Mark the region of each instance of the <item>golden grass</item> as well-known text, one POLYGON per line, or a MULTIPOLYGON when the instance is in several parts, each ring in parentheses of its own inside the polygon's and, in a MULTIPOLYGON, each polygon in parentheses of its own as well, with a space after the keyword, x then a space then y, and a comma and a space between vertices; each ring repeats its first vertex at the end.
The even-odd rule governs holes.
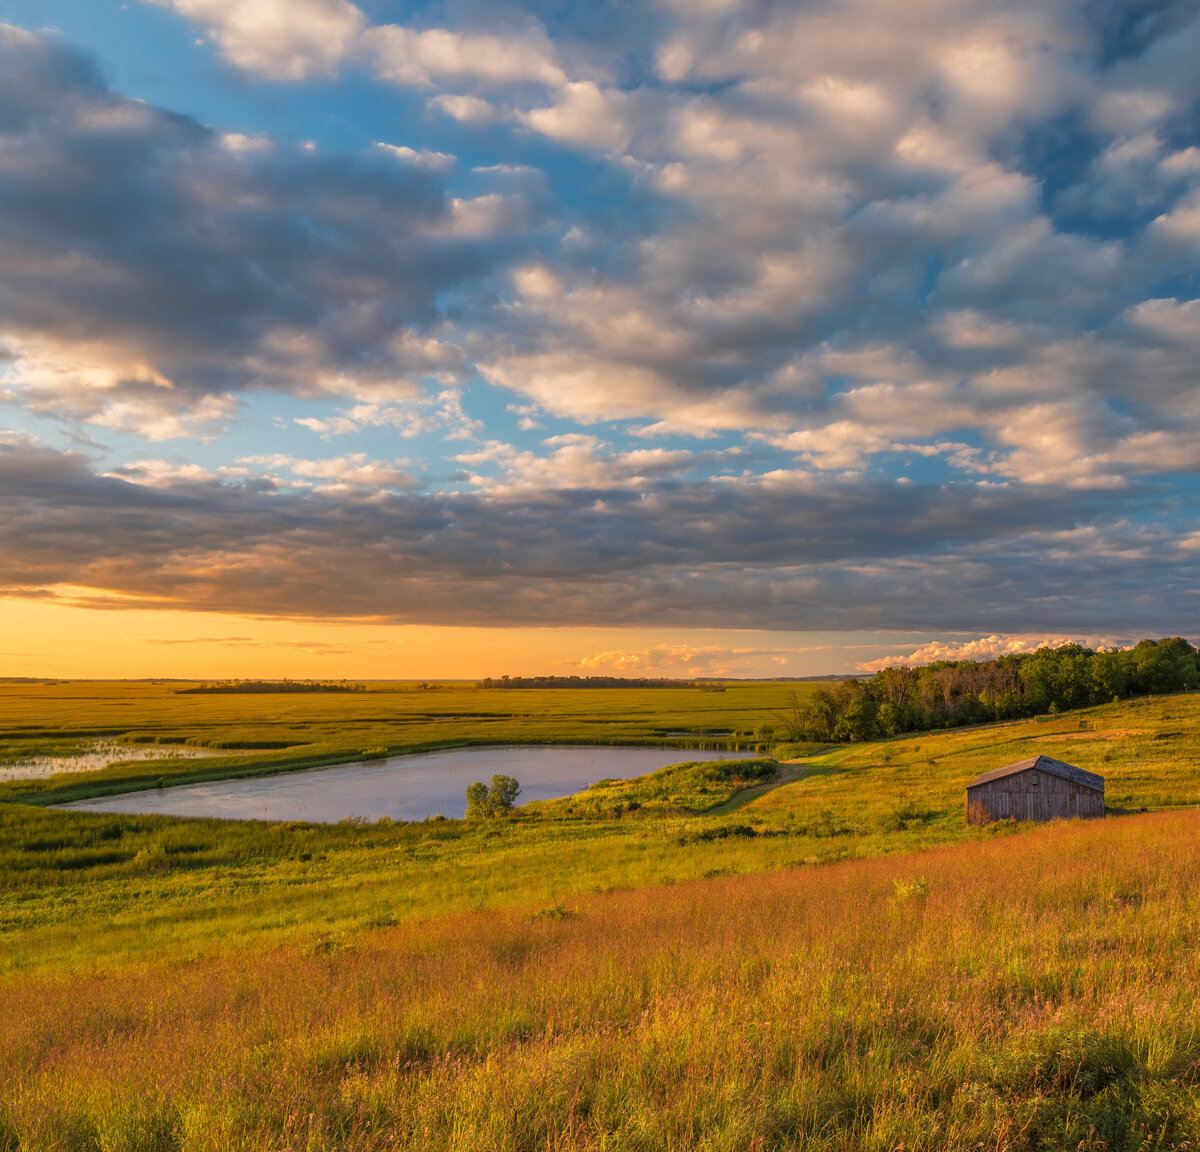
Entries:
POLYGON ((1024 835, 883 859, 578 898, 557 906, 456 916, 186 963, 160 962, 101 979, 26 979, 5 989, 0 1020, 0 1146, 41 1149, 861 1149, 1183 1148, 1200 1126, 1200 963, 1195 926, 1200 903, 1200 815, 1188 812, 1041 828, 1024 835))
POLYGON ((1200 813, 1178 810, 1072 826, 967 828, 962 790, 973 776, 1039 749, 1106 775, 1110 805, 1179 807, 1200 802, 1200 696, 1135 701, 1063 716, 842 748, 806 760, 803 779, 735 798, 736 812, 690 817, 637 810, 618 819, 548 818, 322 828, 71 814, 0 805, 0 1151, 229 1149, 898 1149, 1186 1149, 1200 1131, 1200 949, 1200 813), (1115 740, 1075 739, 1118 730, 1115 740))

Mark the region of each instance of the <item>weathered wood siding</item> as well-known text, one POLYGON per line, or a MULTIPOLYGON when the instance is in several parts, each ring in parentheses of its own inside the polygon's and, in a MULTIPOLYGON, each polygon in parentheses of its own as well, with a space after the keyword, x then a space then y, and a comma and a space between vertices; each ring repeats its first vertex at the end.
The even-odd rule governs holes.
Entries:
POLYGON ((980 824, 1007 818, 1018 820, 1045 821, 1060 819, 1104 817, 1104 793, 1042 771, 1030 770, 967 787, 967 818, 969 823, 980 824))

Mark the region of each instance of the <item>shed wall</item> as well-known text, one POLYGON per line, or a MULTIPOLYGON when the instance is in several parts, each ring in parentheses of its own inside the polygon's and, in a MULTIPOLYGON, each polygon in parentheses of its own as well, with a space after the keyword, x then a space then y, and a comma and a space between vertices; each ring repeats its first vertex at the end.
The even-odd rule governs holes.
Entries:
POLYGON ((969 823, 981 824, 996 820, 1010 818, 1018 820, 1047 821, 1055 819, 1098 818, 1104 815, 1104 793, 1046 773, 1030 770, 967 788, 967 818, 969 823))

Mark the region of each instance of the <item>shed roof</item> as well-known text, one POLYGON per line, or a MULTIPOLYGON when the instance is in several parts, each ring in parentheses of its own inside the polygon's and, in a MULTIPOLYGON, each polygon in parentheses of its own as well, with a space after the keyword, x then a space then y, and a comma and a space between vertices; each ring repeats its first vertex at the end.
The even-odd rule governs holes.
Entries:
POLYGON ((1032 769, 1036 769, 1098 791, 1104 792, 1104 778, 1065 762, 1043 755, 1037 755, 984 773, 969 784, 968 788, 1032 769))

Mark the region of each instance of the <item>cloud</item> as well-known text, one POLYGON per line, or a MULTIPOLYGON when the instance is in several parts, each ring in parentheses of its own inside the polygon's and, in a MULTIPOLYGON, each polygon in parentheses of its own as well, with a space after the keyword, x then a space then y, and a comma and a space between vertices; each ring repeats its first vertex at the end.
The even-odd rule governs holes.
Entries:
POLYGON ((318 655, 343 655, 369 648, 393 644, 392 640, 358 640, 338 643, 318 640, 295 640, 291 641, 236 636, 160 637, 128 637, 130 642, 155 646, 190 646, 208 644, 231 648, 288 649, 318 655))
POLYGON ((456 94, 443 94, 430 99, 429 106, 460 122, 476 125, 486 125, 496 120, 499 114, 493 105, 487 101, 476 96, 456 94))
POLYGON ((455 389, 446 389, 434 395, 415 396, 403 403, 359 403, 332 417, 295 417, 292 422, 327 438, 331 436, 357 433, 369 428, 390 428, 405 439, 419 435, 437 432, 452 440, 468 439, 484 430, 482 422, 471 418, 464 410, 461 393, 455 389))
MULTIPOLYGON (((645 436, 740 434, 794 453, 798 464, 834 471, 885 468, 900 446, 936 453, 949 472, 1116 490, 1140 476, 1191 471, 1200 427, 1187 365, 1196 353, 1137 317, 1157 300, 1184 308, 1199 261, 1200 147, 1187 119, 1200 96, 1189 61, 1200 34, 1196 13, 1172 5, 1151 20, 1075 3, 995 5, 959 0, 912 9, 872 0, 742 9, 733 23, 725 5, 670 5, 617 20, 610 6, 549 17, 518 4, 442 27, 367 25, 354 6, 311 0, 294 7, 295 36, 330 19, 358 32, 327 38, 331 57, 386 81, 428 89, 427 106, 486 132, 516 162, 550 141, 592 166, 618 210, 580 196, 571 164, 514 185, 492 164, 446 188, 453 152, 388 141, 374 159, 299 158, 284 146, 249 136, 219 147, 200 126, 112 95, 92 76, 88 124, 120 122, 159 170, 209 172, 214 149, 224 158, 207 180, 150 185, 173 219, 196 217, 228 246, 176 253, 194 285, 222 283, 221 299, 180 299, 179 318, 159 316, 171 295, 135 296, 148 277, 121 255, 96 261, 94 242, 39 244, 33 262, 70 261, 95 296, 114 301, 85 342, 64 323, 14 329, 15 340, 46 346, 49 368, 26 356, 21 376, 69 375, 80 358, 119 384, 120 405, 100 389, 26 388, 29 404, 162 437, 219 431, 248 386, 336 393, 374 404, 385 387, 406 401, 425 389, 387 334, 400 330, 456 347, 460 383, 476 371, 514 403, 581 426, 626 419, 645 436), (189 355, 183 316, 207 319, 205 352, 189 355), (169 355, 154 347, 149 323, 172 338, 169 355), (224 363, 210 363, 215 333, 224 363)), ((244 45, 276 43, 287 60, 294 37, 271 37, 276 5, 178 0, 179 14, 209 28, 227 54, 243 43, 246 69, 268 77, 285 73, 244 45)), ((62 157, 87 152, 63 113, 52 121, 62 157)), ((148 196, 146 182, 133 183, 127 200, 148 196)))
POLYGON ((599 253, 602 276, 565 251, 514 281, 513 329, 478 359, 486 378, 560 417, 584 423, 641 418, 652 433, 769 432, 806 462, 831 470, 870 467, 902 442, 979 444, 943 457, 952 467, 1022 480, 1115 487, 1138 475, 1195 467, 1184 447, 1158 451, 1149 446, 1199 436, 1185 381, 1162 346, 1131 339, 1126 314, 1196 271, 1190 241, 1197 176, 1186 139, 1114 128, 1078 131, 1071 143, 1086 178, 1051 198, 1043 150, 1047 132, 1095 110, 1138 69, 1139 92, 1159 88, 1172 109, 1194 96, 1182 60, 1198 25, 1180 16, 1130 40, 1117 67, 1096 56, 1097 18, 1065 4, 1005 9, 963 0, 916 12, 876 3, 848 2, 816 9, 769 6, 741 14, 737 32, 710 8, 677 9, 658 47, 658 87, 576 80, 518 115, 521 122, 573 148, 606 151, 674 209, 655 208, 599 253), (1147 380, 1155 399, 1132 416, 1122 398, 1147 380), (1044 430, 1037 452, 1019 438, 1032 426, 1044 430), (1113 212, 1120 213, 1125 235, 1114 236, 1113 212), (1161 76, 1139 62, 1163 60, 1161 76))
POLYGON ((716 645, 663 644, 633 651, 621 649, 595 653, 582 659, 579 664, 580 670, 589 673, 609 673, 621 675, 683 676, 687 677, 744 675, 752 673, 765 659, 784 664, 791 650, 767 648, 732 648, 716 645))
POLYGON ((285 471, 295 478, 285 483, 318 488, 322 491, 334 492, 361 489, 409 489, 417 486, 417 482, 411 474, 399 467, 400 461, 386 462, 369 459, 365 453, 353 453, 343 456, 315 460, 301 459, 277 453, 259 456, 241 457, 238 463, 285 471))
POLYGON ((222 467, 211 471, 203 466, 177 460, 155 459, 141 459, 113 468, 106 476, 152 487, 168 487, 177 483, 218 482, 225 479, 250 476, 250 471, 243 467, 222 467))
POLYGON ((1114 642, 1107 638, 1086 637, 1059 635, 1021 635, 1015 636, 994 634, 967 641, 935 641, 921 647, 906 655, 898 655, 856 664, 857 671, 875 672, 888 667, 923 665, 939 661, 989 661, 1008 655, 1030 653, 1044 647, 1054 648, 1069 644, 1079 643, 1094 649, 1114 647, 1114 642))
POLYGON ((558 91, 553 105, 529 110, 521 118, 532 129, 555 140, 582 147, 621 151, 629 142, 630 130, 626 120, 629 97, 616 90, 603 88, 591 81, 579 81, 563 85, 558 91))
POLYGON ((428 86, 437 83, 470 83, 491 87, 529 81, 555 87, 565 83, 566 77, 556 62, 554 48, 540 28, 532 27, 520 35, 501 35, 489 33, 464 33, 437 28, 420 31, 398 25, 381 25, 370 28, 362 37, 363 51, 369 56, 374 71, 382 79, 398 84, 428 86))
POLYGON ((928 3, 573 5, 438 8, 440 27, 371 25, 344 3, 174 3, 247 75, 296 82, 359 69, 380 99, 415 107, 421 132, 343 155, 252 132, 227 133, 113 91, 90 60, 49 35, 0 33, 0 391, 75 436, 80 422, 156 441, 216 437, 203 466, 148 447, 114 466, 16 439, 4 441, 0 581, 23 590, 69 582, 161 603, 448 622, 675 623, 754 627, 909 627, 990 637, 1163 629, 1196 609, 1197 530, 1191 496, 1200 459, 1200 322, 1194 288, 1200 267, 1197 15, 1193 5, 928 3), (292 436, 365 437, 327 460, 289 441, 252 462, 212 462, 262 392, 294 396, 279 424, 292 436), (459 438, 439 460, 399 461, 381 439, 459 438))
POLYGON ((498 475, 471 473, 467 478, 476 487, 493 493, 521 491, 546 492, 558 490, 637 490, 655 486, 665 480, 695 473, 736 457, 738 451, 699 453, 683 449, 645 448, 624 452, 613 451, 612 446, 593 436, 573 433, 549 437, 542 442, 548 452, 520 451, 505 443, 492 441, 480 449, 458 454, 454 459, 470 467, 496 467, 498 475))
MULTIPOLYGON (((446 84, 492 88, 529 82, 558 89, 568 81, 557 60, 557 52, 540 24, 529 18, 520 29, 505 31, 461 31, 445 28, 418 29, 397 24, 370 25, 363 11, 347 0, 142 0, 172 10, 213 37, 225 62, 242 71, 267 81, 292 82, 335 77, 344 66, 365 64, 376 77, 391 84, 421 87, 446 84)), ((479 121, 486 104, 474 97, 447 94, 444 110, 458 118, 479 121)))
POLYGON ((214 37, 224 58, 236 68, 276 81, 296 81, 335 75, 344 59, 352 52, 367 22, 363 12, 346 0, 142 0, 172 10, 192 22, 200 24, 214 37))
POLYGON ((469 296, 471 283, 508 259, 513 240, 495 233, 536 211, 528 198, 502 197, 497 208, 449 197, 443 185, 448 156, 401 146, 339 156, 281 144, 243 146, 191 120, 109 91, 89 60, 54 40, 0 28, 0 149, 0 397, 45 414, 133 432, 153 440, 218 432, 236 418, 239 398, 249 388, 370 400, 419 394, 421 373, 454 374, 463 358, 439 313, 439 295, 453 289, 469 296))
POLYGON ((72 343, 41 335, 29 337, 7 332, 7 362, 0 370, 0 400, 18 404, 40 414, 66 415, 114 430, 134 430, 152 442, 211 433, 227 427, 237 413, 237 400, 230 392, 192 394, 176 391, 175 384, 149 363, 132 359, 138 353, 116 342, 101 339, 72 343))
POLYGON ((255 647, 262 646, 263 642, 250 637, 231 636, 219 637, 204 636, 200 637, 168 638, 141 637, 137 638, 135 642, 160 646, 171 646, 180 645, 189 646, 199 644, 215 644, 230 647, 255 647))
POLYGON ((454 166, 456 159, 453 155, 425 149, 415 150, 407 146, 399 146, 383 142, 377 142, 376 147, 391 155, 403 163, 409 163, 430 168, 436 171, 446 171, 454 166))
POLYGON ((352 455, 317 462, 284 456, 248 463, 250 476, 156 475, 152 484, 95 472, 86 457, 9 433, 0 443, 0 587, 22 589, 75 586, 87 603, 115 611, 130 607, 180 607, 284 617, 357 618, 446 624, 633 625, 775 629, 901 628, 928 631, 1076 634, 1101 618, 1112 621, 1113 634, 1177 630, 1196 608, 1200 552, 1168 525, 1102 517, 1096 494, 998 487, 908 485, 787 472, 738 475, 716 484, 681 472, 680 461, 639 462, 637 484, 628 481, 635 462, 618 458, 605 469, 559 470, 538 488, 517 458, 515 482, 463 493, 404 488, 398 466, 352 455))

